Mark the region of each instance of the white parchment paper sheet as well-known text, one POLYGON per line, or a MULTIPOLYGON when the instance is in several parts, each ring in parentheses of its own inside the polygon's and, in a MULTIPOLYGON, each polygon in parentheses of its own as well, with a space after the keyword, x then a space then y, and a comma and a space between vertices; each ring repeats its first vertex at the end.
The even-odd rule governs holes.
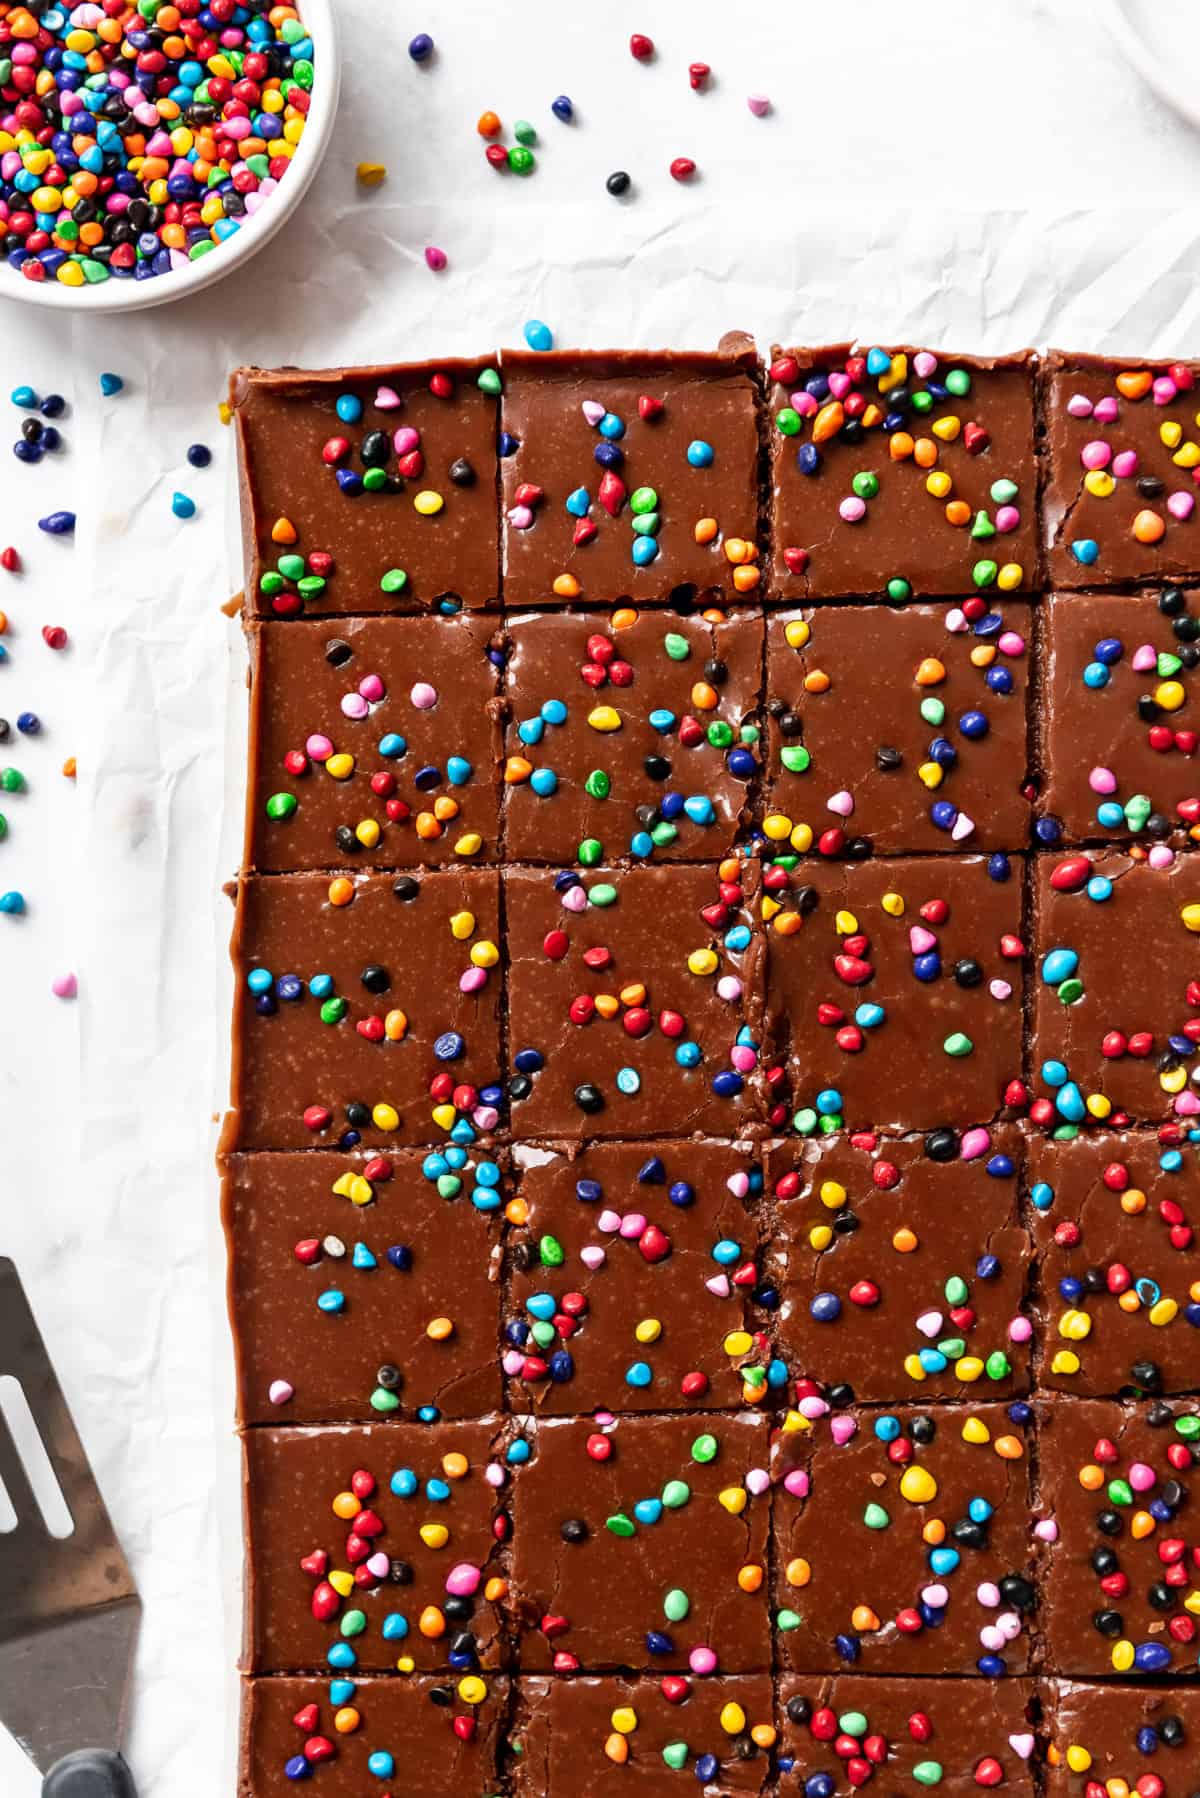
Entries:
MULTIPOLYGON (((245 272, 195 300, 119 322, 54 322, 10 303, 0 310, 0 378, 69 393, 69 456, 0 480, 0 538, 24 547, 29 573, 0 591, 15 626, 0 712, 43 712, 44 736, 0 751, 31 776, 0 855, 0 886, 22 885, 31 901, 25 920, 0 919, 2 1249, 18 1257, 147 1603, 130 1752, 146 1798, 231 1792, 238 1564, 237 1483, 212 1150, 226 1054, 228 907, 218 887, 234 870, 240 824, 242 647, 219 605, 237 586, 230 439, 215 415, 229 369, 240 362, 316 364, 465 352, 518 341, 528 316, 546 319, 561 345, 709 346, 730 326, 797 341, 854 335, 987 351, 1048 342, 1135 354, 1200 354, 1199 141, 1147 94, 1113 51, 1087 0, 1011 0, 1003 8, 870 0, 748 7, 611 0, 603 7, 341 0, 346 65, 339 133, 303 213, 245 272), (486 106, 539 125, 539 171, 530 181, 496 177, 484 164, 473 121, 486 106), (57 504, 80 512, 75 548, 38 534, 34 520, 57 504), (73 1010, 49 998, 51 975, 78 966, 82 996, 73 1010), (364 196, 352 173, 359 158, 386 162, 387 184, 364 196), (421 28, 438 39, 436 62, 416 69, 403 46, 421 28), (36 635, 47 620, 69 625, 73 649, 55 658, 36 635), (637 197, 617 205, 602 184, 617 166, 633 174, 637 197), (658 61, 636 66, 626 47, 634 28, 656 37, 658 61), (676 154, 694 156, 701 179, 684 190, 665 171, 676 154), (184 450, 197 439, 215 447, 211 471, 188 469, 184 450), (548 103, 561 90, 576 101, 579 123, 558 125, 548 103), (178 486, 198 500, 198 517, 176 521, 169 500, 178 486), (687 62, 713 64, 711 92, 688 90, 687 62), (430 241, 447 250, 450 269, 434 277, 420 254, 430 241), (122 373, 125 392, 101 401, 99 370, 122 373), (56 773, 67 753, 80 756, 77 792, 56 773), (775 102, 762 122, 744 104, 755 89, 775 102)), ((0 1738, 0 1790, 22 1798, 37 1782, 13 1745, 0 1738)))

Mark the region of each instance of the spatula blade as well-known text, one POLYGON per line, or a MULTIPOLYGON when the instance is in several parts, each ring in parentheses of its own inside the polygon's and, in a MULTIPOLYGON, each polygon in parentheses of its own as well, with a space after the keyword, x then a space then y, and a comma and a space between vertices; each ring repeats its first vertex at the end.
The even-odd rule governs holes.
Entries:
POLYGON ((0 1478, 16 1518, 16 1527, 0 1533, 0 1719, 43 1773, 64 1755, 81 1748, 119 1749, 123 1737, 141 1605, 130 1573, 15 1267, 9 1259, 0 1256, 0 1376, 11 1376, 20 1387, 73 1525, 66 1536, 50 1533, 17 1443, 0 1408, 0 1478))
POLYGON ((84 1746, 119 1750, 125 1735, 133 1658, 141 1614, 140 1602, 134 1598, 43 1627, 32 1635, 0 1643, 0 1713, 4 1724, 43 1774, 65 1755, 84 1746))

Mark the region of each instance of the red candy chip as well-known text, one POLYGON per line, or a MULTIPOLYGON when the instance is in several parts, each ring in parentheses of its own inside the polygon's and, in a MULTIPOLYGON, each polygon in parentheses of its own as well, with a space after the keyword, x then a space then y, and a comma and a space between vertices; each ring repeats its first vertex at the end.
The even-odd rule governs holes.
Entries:
POLYGON ((614 1444, 610 1438, 597 1431, 588 1436, 585 1447, 588 1457, 596 1461, 606 1461, 612 1457, 614 1450, 614 1444))
POLYGON ((1086 856, 1072 856, 1057 864, 1051 873, 1050 882, 1053 890, 1075 892, 1085 885, 1091 873, 1091 864, 1086 856))
POLYGON ((655 1263, 666 1258, 671 1252, 671 1241, 657 1225, 650 1224, 638 1240, 638 1249, 645 1261, 655 1263))
POLYGON ((675 1704, 684 1702, 690 1694, 690 1684, 687 1679, 679 1675, 667 1675, 662 1678, 660 1689, 668 1702, 675 1704))
POLYGON ((327 1738, 315 1734, 306 1743, 303 1751, 306 1759, 313 1764, 318 1764, 332 1760, 336 1754, 336 1750, 332 1742, 327 1738))
POLYGON ((677 157, 669 164, 669 171, 673 179, 679 182, 686 182, 692 179, 696 172, 696 165, 693 159, 686 157, 677 157))
POLYGON ((1002 1765, 995 1757, 987 1756, 976 1765, 974 1776, 976 1785, 986 1788, 999 1786, 1004 1780, 1004 1771, 1002 1765))
POLYGON ((312 1105, 305 1108, 303 1115, 303 1122, 310 1131, 316 1132, 327 1128, 332 1120, 332 1113, 327 1107, 320 1105, 312 1105))
POLYGON ((655 396, 641 395, 637 402, 639 416, 643 422, 649 422, 661 416, 664 410, 664 402, 655 396))
POLYGON ((795 355, 785 354, 776 358, 769 366, 769 375, 772 381, 790 387, 798 381, 800 373, 799 363, 795 355))
POLYGON ((874 971, 872 964, 856 956, 840 953, 834 957, 834 968, 840 979, 845 983, 851 985, 863 985, 873 977, 874 971))
POLYGON ((471 1741, 476 1733, 477 1726, 474 1718, 466 1715, 458 1715, 453 1720, 453 1729, 455 1734, 460 1740, 467 1742, 471 1741))
POLYGON ((18 572, 21 567, 21 559, 18 551, 13 546, 6 546, 0 553, 0 565, 8 572, 18 572))
POLYGON ((337 1614, 341 1601, 336 1591, 327 1581, 322 1580, 314 1590, 311 1602, 312 1615, 319 1622, 329 1621, 337 1614))
POLYGON ((569 950, 569 939, 566 932, 560 929, 554 929, 547 933, 543 940, 543 950, 548 959, 555 961, 563 959, 569 950))
POLYGON ((707 83, 711 74, 711 66, 703 62, 694 62, 688 65, 689 84, 693 90, 701 90, 707 83))
POLYGON ((319 1258, 321 1253, 321 1244, 319 1239, 305 1239, 296 1243, 293 1251, 296 1259, 304 1265, 314 1265, 319 1258))
POLYGON ((304 1707, 293 1716, 293 1724, 306 1735, 311 1735, 316 1731, 319 1720, 319 1706, 313 1702, 304 1707))
POLYGON ((809 561, 809 553, 807 549, 796 546, 790 546, 783 549, 783 560, 789 572, 795 575, 801 575, 806 571, 809 561))
POLYGON ((641 61, 646 61, 654 57, 655 49, 653 40, 647 35, 640 33, 634 33, 630 36, 629 43, 630 51, 634 58, 641 61))
POLYGON ((315 1578, 322 1578, 327 1570, 329 1558, 326 1550, 317 1550, 302 1558, 300 1564, 301 1570, 315 1578))

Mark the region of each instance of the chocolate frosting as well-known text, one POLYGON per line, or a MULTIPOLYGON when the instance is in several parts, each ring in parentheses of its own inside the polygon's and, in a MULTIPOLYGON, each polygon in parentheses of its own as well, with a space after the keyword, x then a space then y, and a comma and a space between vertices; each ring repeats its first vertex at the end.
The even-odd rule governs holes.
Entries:
POLYGON ((428 1426, 402 1423, 303 1429, 255 1429, 244 1434, 247 1580, 243 1669, 253 1673, 323 1670, 336 1674, 394 1671, 408 1657, 422 1671, 455 1665, 494 1667, 501 1661, 504 1593, 490 1600, 484 1588, 493 1577, 504 1583, 503 1555, 493 1524, 507 1509, 507 1495, 486 1477, 490 1466, 501 1471, 511 1425, 495 1417, 428 1426), (479 1590, 467 1595, 448 1592, 447 1577, 464 1566, 480 1572, 479 1590), (333 1583, 346 1574, 353 1582, 344 1598, 333 1583))
POLYGON ((354 619, 254 625, 248 631, 251 671, 249 758, 253 776, 247 799, 245 868, 271 872, 343 867, 350 860, 384 868, 497 860, 499 851, 499 729, 498 670, 488 656, 496 626, 483 618, 354 619))
POLYGON ((707 1141, 665 1141, 633 1145, 613 1143, 517 1145, 517 1195, 526 1219, 512 1235, 506 1319, 510 1361, 509 1398, 514 1408, 548 1414, 736 1408, 743 1400, 745 1368, 765 1365, 759 1335, 770 1321, 762 1306, 758 1270, 765 1220, 756 1200, 762 1189, 761 1169, 748 1147, 707 1141), (549 1308, 547 1296, 555 1305, 544 1348, 530 1332, 549 1308))
POLYGON ((993 1655, 993 1674, 1028 1671, 1032 1657, 1031 1616, 1036 1600, 1029 1529, 1031 1467, 1023 1428, 1001 1404, 921 1411, 907 1406, 824 1418, 812 1429, 784 1428, 773 1448, 777 1651, 784 1668, 805 1673, 842 1671, 848 1660, 875 1674, 973 1674, 993 1655), (1005 1618, 1012 1636, 997 1648, 991 1638, 1005 1618))
POLYGON ((1200 1261, 1194 1234, 1198 1161, 1195 1143, 1164 1147, 1149 1131, 1103 1132, 1062 1142, 1034 1138, 1027 1163, 1034 1236, 1040 1271, 1042 1349, 1039 1384, 1078 1395, 1191 1390, 1197 1383, 1197 1339, 1200 1311, 1194 1296, 1200 1261))
POLYGON ((802 861, 769 899, 800 920, 800 928, 785 934, 776 912, 767 931, 768 1030, 784 1055, 791 1080, 791 1112, 813 1107, 824 1093, 840 1094, 823 1115, 842 1115, 849 1127, 906 1130, 987 1123, 1003 1109, 1006 1085, 1022 1071, 1021 1011, 1024 973, 1019 863, 1011 861, 1008 879, 995 880, 986 857, 850 862, 802 861))
POLYGON ((611 613, 519 614, 508 623, 505 845, 510 860, 571 864, 585 840, 599 841, 606 859, 716 859, 729 850, 749 809, 749 785, 759 763, 757 710, 761 680, 763 621, 744 610, 697 615, 620 608, 611 613))
POLYGON ((477 385, 486 363, 453 360, 333 370, 318 374, 294 370, 241 369, 232 377, 231 400, 237 427, 248 606, 259 617, 428 610, 447 596, 471 609, 495 603, 499 590, 499 551, 496 489, 498 400, 477 385), (277 574, 280 553, 308 558, 315 550, 333 559, 319 592, 303 594, 291 576, 283 581, 284 609, 262 585, 264 574, 277 574), (358 483, 373 469, 384 481, 379 491, 347 491, 338 474, 358 483), (440 496, 441 508, 427 513, 414 503, 425 493, 440 496), (398 569, 406 580, 385 590, 383 582, 398 569))
POLYGON ((284 1770, 318 1742, 313 1768, 322 1798, 361 1798, 365 1790, 384 1789, 368 1760, 380 1752, 390 1757, 399 1776, 411 1790, 436 1798, 437 1794, 487 1795, 499 1791, 498 1765, 501 1731, 508 1700, 508 1681, 489 1675, 485 1699, 470 1705, 457 1696, 457 1680, 410 1676, 348 1680, 351 1690, 344 1704, 335 1707, 329 1696, 329 1684, 313 1678, 263 1678, 243 1682, 242 1757, 239 1798, 282 1798, 294 1790, 293 1779, 307 1777, 284 1770))
POLYGON ((412 1418, 421 1406, 447 1417, 479 1416, 500 1408, 497 1356, 501 1230, 496 1214, 477 1206, 501 1195, 474 1180, 483 1156, 475 1152, 461 1170, 431 1177, 423 1172, 424 1151, 402 1150, 380 1155, 295 1152, 231 1156, 225 1176, 224 1218, 229 1254, 229 1304, 238 1360, 238 1417, 242 1424, 368 1421, 378 1415, 412 1418), (286 1397, 270 1397, 279 1383, 289 1389, 286 1397))
POLYGON ((398 1136, 416 1143, 444 1142, 458 1112, 453 1102, 444 1123, 435 1120, 431 1083, 447 1073, 454 1088, 466 1081, 477 1091, 496 1081, 499 1071, 499 980, 485 965, 498 938, 498 875, 455 869, 437 873, 355 874, 339 877, 352 895, 347 903, 330 903, 331 878, 324 874, 248 878, 240 883, 232 949, 237 984, 232 1083, 234 1113, 227 1146, 245 1149, 396 1145, 398 1136), (397 1011, 408 1021, 396 1040, 386 1035, 387 1018, 397 1011), (254 992, 249 977, 258 969, 272 976, 266 995, 254 992), (290 974, 301 988, 294 998, 279 996, 279 979, 290 974), (323 1021, 322 1010, 341 999, 346 1007, 337 1021, 323 1021), (327 998, 313 993, 311 982, 320 975, 332 981, 327 998), (487 977, 466 993, 459 982, 480 973, 487 977), (482 968, 471 958, 474 950, 486 957, 482 968), (304 1114, 315 1106, 320 1114, 306 1123, 304 1114))
POLYGON ((768 628, 767 683, 769 762, 763 810, 810 828, 814 839, 831 827, 870 843, 877 853, 1022 849, 1029 836, 1026 706, 1031 607, 1001 598, 989 604, 966 602, 978 615, 969 620, 960 606, 832 607, 771 613, 768 628))
POLYGON ((758 878, 754 863, 737 863, 730 883, 716 866, 589 871, 581 878, 584 889, 616 902, 568 910, 571 888, 558 889, 551 871, 506 869, 503 878, 509 961, 509 1041, 516 1067, 524 1050, 537 1052, 544 1064, 527 1078, 528 1094, 512 1103, 512 1129, 519 1138, 583 1135, 638 1137, 699 1131, 729 1136, 758 1112, 753 1077, 731 1069, 731 1056, 745 1027, 754 1037, 761 994, 761 938, 750 922, 758 878), (598 1004, 584 1022, 573 1021, 571 1006, 577 998, 598 1004), (678 1058, 689 1042, 700 1048, 695 1066, 678 1058), (703 957, 697 973, 688 962, 693 954, 703 957), (721 982, 734 982, 725 998, 721 982))
POLYGON ((1046 564, 1051 583, 1060 587, 1110 585, 1150 578, 1179 578, 1200 574, 1200 524, 1192 504, 1196 492, 1187 460, 1177 460, 1188 444, 1196 447, 1197 394, 1193 386, 1200 364, 1120 359, 1051 351, 1043 361, 1044 460, 1046 468, 1042 504, 1046 564), (1181 369, 1192 384, 1167 399, 1156 396, 1153 380, 1181 369), (1154 541, 1140 541, 1133 533, 1134 520, 1147 511, 1166 527, 1154 541), (1102 492, 1090 492, 1084 454, 1090 444, 1104 446, 1096 458, 1102 492), (1117 383, 1132 379, 1141 397, 1129 397, 1117 383))
POLYGON ((768 1529, 767 1426, 759 1416, 726 1414, 709 1418, 624 1416, 601 1431, 598 1419, 540 1420, 534 1428, 532 1460, 515 1475, 512 1570, 520 1622, 520 1665, 532 1671, 563 1667, 562 1654, 579 1671, 628 1668, 700 1672, 691 1657, 710 1650, 721 1673, 768 1670, 771 1659, 766 1562, 768 1529))
POLYGON ((522 1679, 514 1734, 513 1787, 516 1798, 591 1798, 591 1794, 634 1793, 646 1798, 691 1787, 701 1777, 701 1791, 737 1794, 762 1794, 771 1775, 770 1752, 757 1744, 751 1731, 774 1733, 770 1677, 758 1675, 677 1681, 684 1690, 667 1698, 658 1679, 623 1676, 608 1678, 522 1679))
POLYGON ((1135 828, 1159 841, 1200 821, 1200 784, 1198 670, 1200 659, 1200 600, 1195 591, 1167 588, 1166 592, 1050 594, 1045 600, 1042 621, 1042 684, 1046 701, 1041 713, 1042 752, 1045 774, 1041 808, 1061 824, 1064 842, 1075 843, 1126 836, 1135 828), (1116 807, 1115 822, 1103 822, 1102 806, 1116 807))
POLYGON ((545 605, 567 598, 604 606, 621 599, 662 600, 719 589, 730 598, 738 591, 733 571, 752 562, 731 562, 725 548, 735 541, 757 552, 758 476, 757 363, 752 349, 735 346, 715 354, 667 352, 504 352, 502 492, 504 597, 507 605, 545 605), (655 519, 657 554, 647 562, 634 561, 634 519, 655 519), (652 493, 658 502, 638 513, 632 501, 639 493, 652 493), (715 521, 716 530, 698 542, 696 528, 702 519, 715 521), (556 593, 554 582, 564 575, 570 584, 556 593))
POLYGON ((795 366, 787 380, 772 380, 767 399, 771 415, 773 592, 792 600, 881 594, 891 580, 902 580, 915 596, 1036 587, 1038 571, 1034 429, 1034 377, 1038 359, 1029 352, 998 358, 977 358, 903 347, 880 351, 849 343, 815 349, 772 349, 772 370, 795 366), (966 378, 966 393, 946 391, 949 376, 966 378), (815 472, 804 472, 797 458, 817 456, 815 472), (962 521, 953 522, 946 509, 960 504, 962 521), (873 373, 875 357, 886 357, 887 367, 873 373), (868 493, 863 512, 855 481, 868 493), (815 398, 806 391, 815 377, 820 391, 815 398), (976 576, 977 569, 991 564, 990 577, 976 576), (925 357, 937 365, 924 375, 925 357))
POLYGON ((1200 857, 1182 854, 1163 867, 1111 850, 1085 856, 1067 854, 1037 859, 1033 885, 1039 972, 1034 983, 1033 1027, 1036 1063, 1044 1082, 1046 1070, 1065 1070, 1071 1084, 1047 1089, 1072 1122, 1080 1119, 1071 1094, 1098 1094, 1134 1119, 1157 1121, 1169 1117, 1180 1094, 1189 1103, 1190 1070, 1196 1065, 1193 1035, 1200 1012, 1200 966, 1195 933, 1183 920, 1185 908, 1200 905, 1200 857))
POLYGON ((1084 1400, 1039 1402, 1039 1510, 1054 1526, 1043 1577, 1048 1670, 1076 1675, 1196 1675, 1196 1625, 1187 1603, 1199 1548, 1195 1512, 1200 1413, 1194 1401, 1134 1403, 1084 1400))
POLYGON ((920 1137, 838 1137, 779 1145, 768 1157, 768 1189, 774 1196, 772 1276, 780 1291, 779 1343, 793 1376, 849 1389, 860 1400, 989 1399, 1028 1389, 1031 1326, 1024 1314, 1031 1255, 1018 1197, 1021 1144, 1016 1128, 1001 1126, 973 1159, 936 1160, 920 1137))

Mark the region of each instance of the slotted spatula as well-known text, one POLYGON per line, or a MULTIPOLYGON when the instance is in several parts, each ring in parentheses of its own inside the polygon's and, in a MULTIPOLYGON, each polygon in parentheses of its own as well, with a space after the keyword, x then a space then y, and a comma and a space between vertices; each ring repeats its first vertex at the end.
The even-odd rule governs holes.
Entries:
POLYGON ((63 1539, 51 1534, 5 1417, 0 1408, 0 1479, 16 1517, 16 1527, 0 1535, 0 1719, 43 1774, 43 1798, 137 1798, 132 1778, 120 1754, 141 1603, 13 1262, 0 1256, 0 1376, 11 1375, 21 1386, 74 1526, 63 1539))

